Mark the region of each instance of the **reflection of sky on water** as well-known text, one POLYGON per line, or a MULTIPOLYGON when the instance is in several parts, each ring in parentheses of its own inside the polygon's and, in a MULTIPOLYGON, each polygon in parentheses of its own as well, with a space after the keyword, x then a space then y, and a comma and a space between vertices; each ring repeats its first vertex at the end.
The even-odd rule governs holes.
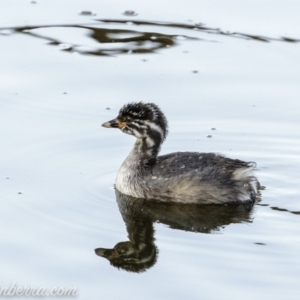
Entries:
POLYGON ((0 146, 1 250, 1 285, 9 285, 15 280, 19 285, 62 286, 78 286, 80 299, 118 298, 167 299, 200 299, 298 299, 299 289, 299 179, 299 80, 300 76, 299 43, 272 41, 268 43, 256 40, 166 25, 204 23, 206 27, 278 39, 284 37, 299 38, 299 5, 291 1, 255 1, 250 4, 239 1, 214 3, 189 0, 177 3, 166 1, 164 6, 154 0, 136 4, 126 1, 121 4, 86 1, 84 7, 81 1, 39 1, 34 5, 24 1, 5 0, 0 15, 0 28, 31 28, 28 33, 18 33, 5 29, 0 36, 1 52, 0 146), (236 158, 256 161, 259 169, 257 176, 265 187, 261 202, 255 207, 252 223, 232 223, 213 235, 172 229, 161 223, 155 223, 155 244, 159 250, 157 263, 154 267, 139 275, 115 270, 104 260, 95 255, 93 250, 98 247, 110 248, 120 241, 126 241, 128 235, 116 202, 113 185, 118 168, 132 147, 133 139, 118 132, 101 130, 101 124, 112 117, 125 102, 141 100, 157 102, 165 112, 170 124, 170 133, 161 153, 180 151, 214 151, 236 158), (76 52, 60 51, 70 47, 83 52, 114 50, 113 56, 76 55, 76 52), (115 55, 128 48, 133 38, 134 49, 156 50, 154 54, 147 52, 137 55, 115 55), (102 43, 87 34, 95 34, 94 27, 102 31, 102 43), (123 11, 135 9, 139 14, 133 17, 125 16, 123 11), (157 34, 162 38, 158 42, 149 39, 148 33, 157 34), (91 10, 96 16, 80 16, 82 10, 91 10), (111 39, 117 39, 118 48, 109 48, 111 39), (125 20, 130 22, 145 20, 141 25, 123 24, 125 20), (164 37, 171 46, 164 50, 164 37), (47 44, 56 39, 59 46, 47 44), (43 36, 39 38, 31 37, 31 33, 43 36), (140 44, 138 40, 141 36, 146 37, 140 44), (50 24, 64 26, 43 27, 50 24), (157 20, 166 21, 156 26, 157 20), (101 23, 94 19, 107 21, 101 23))

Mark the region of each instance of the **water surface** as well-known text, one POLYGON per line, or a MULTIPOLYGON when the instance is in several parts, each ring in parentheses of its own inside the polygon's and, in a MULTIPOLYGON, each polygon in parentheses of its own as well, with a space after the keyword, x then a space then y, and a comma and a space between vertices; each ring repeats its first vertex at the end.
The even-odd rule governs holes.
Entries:
MULTIPOLYGON (((298 299, 300 274, 300 199, 298 174, 300 169, 299 113, 300 109, 299 5, 292 1, 284 2, 252 1, 242 5, 237 1, 209 2, 188 1, 166 2, 165 8, 157 1, 146 1, 142 4, 126 1, 122 3, 101 1, 40 1, 36 3, 5 0, 0 15, 1 74, 0 125, 1 147, 0 189, 2 209, 0 213, 1 243, 1 287, 16 281, 18 285, 53 286, 77 286, 79 291, 78 299, 140 299, 241 299, 298 299), (119 208, 113 186, 117 170, 133 145, 134 139, 117 131, 100 128, 102 123, 116 116, 120 107, 128 101, 155 101, 168 117, 170 132, 161 153, 180 151, 205 151, 218 152, 234 158, 257 162, 259 180, 266 188, 262 193, 262 200, 249 212, 239 211, 224 220, 224 211, 205 213, 214 221, 212 229, 204 218, 188 224, 174 217, 181 208, 152 207, 144 220, 149 228, 156 251, 154 263, 142 273, 129 272, 115 268, 105 259, 94 254, 96 248, 113 248, 119 241, 128 241, 128 231, 119 208), (123 14, 132 9, 136 14, 123 14), (80 14, 88 10, 92 14, 80 14)), ((186 213, 193 219, 196 209, 186 213)))

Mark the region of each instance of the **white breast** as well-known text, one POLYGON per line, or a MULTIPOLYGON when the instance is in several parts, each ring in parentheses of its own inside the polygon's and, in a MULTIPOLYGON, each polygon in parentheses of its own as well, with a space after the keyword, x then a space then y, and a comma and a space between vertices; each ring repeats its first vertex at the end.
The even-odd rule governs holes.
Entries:
POLYGON ((132 155, 130 153, 127 158, 123 163, 118 173, 116 180, 116 186, 117 190, 124 194, 129 195, 135 197, 141 197, 141 193, 137 191, 139 190, 136 173, 136 160, 132 159, 132 155))

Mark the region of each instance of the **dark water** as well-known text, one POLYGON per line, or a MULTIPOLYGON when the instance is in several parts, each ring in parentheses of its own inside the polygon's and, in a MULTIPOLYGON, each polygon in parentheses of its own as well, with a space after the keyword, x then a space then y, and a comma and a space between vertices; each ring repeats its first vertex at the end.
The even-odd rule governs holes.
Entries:
POLYGON ((5 9, 0 13, 1 77, 0 122, 1 147, 0 190, 2 208, 0 213, 1 243, 0 259, 1 265, 0 286, 8 286, 14 281, 20 286, 76 286, 79 291, 78 299, 183 299, 298 299, 300 272, 300 197, 298 176, 300 168, 299 78, 300 72, 299 43, 297 5, 272 3, 272 15, 268 3, 255 3, 242 9, 238 2, 222 4, 216 10, 210 3, 178 2, 177 9, 156 11, 154 2, 139 5, 132 13, 123 13, 132 9, 128 2, 117 9, 112 5, 89 1, 83 6, 81 1, 66 2, 58 6, 56 2, 20 3, 16 12, 17 1, 5 1, 5 9), (260 200, 254 207, 240 206, 186 206, 135 201, 117 196, 113 186, 118 169, 132 147, 134 139, 119 132, 102 129, 100 124, 114 117, 125 102, 141 100, 155 102, 163 109, 169 121, 170 132, 161 153, 180 151, 202 151, 222 153, 230 157, 256 162, 258 166, 257 177, 265 188, 260 200), (198 17, 200 11, 206 14, 198 17))

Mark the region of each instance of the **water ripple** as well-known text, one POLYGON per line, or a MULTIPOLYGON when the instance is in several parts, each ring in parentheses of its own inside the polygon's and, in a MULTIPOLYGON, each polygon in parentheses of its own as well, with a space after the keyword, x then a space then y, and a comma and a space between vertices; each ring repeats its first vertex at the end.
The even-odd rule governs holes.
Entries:
MULTIPOLYGON (((29 35, 29 36, 48 41, 49 45, 59 46, 59 49, 66 52, 97 56, 108 56, 124 54, 137 54, 154 53, 159 50, 171 48, 187 41, 196 40, 215 42, 211 40, 211 36, 224 36, 234 38, 263 42, 272 42, 299 43, 300 39, 288 37, 270 37, 232 31, 226 31, 219 28, 209 27, 200 23, 191 24, 164 22, 133 21, 114 19, 100 19, 96 22, 87 24, 72 24, 56 25, 30 26, 6 28, 0 28, 0 35, 10 36, 16 33, 29 35), (57 37, 49 37, 48 31, 44 32, 40 30, 48 28, 71 28, 88 30, 87 36, 95 42, 97 46, 88 46, 84 44, 78 44, 78 39, 73 43, 69 43, 57 37), (209 39, 203 39, 202 34, 209 35, 209 39), (173 32, 171 34, 163 33, 165 30, 173 32), (182 34, 183 29, 187 34, 182 34), (153 30, 154 27, 159 30, 153 30), (67 44, 67 47, 61 45, 67 44)), ((81 34, 80 30, 77 34, 81 34)))

